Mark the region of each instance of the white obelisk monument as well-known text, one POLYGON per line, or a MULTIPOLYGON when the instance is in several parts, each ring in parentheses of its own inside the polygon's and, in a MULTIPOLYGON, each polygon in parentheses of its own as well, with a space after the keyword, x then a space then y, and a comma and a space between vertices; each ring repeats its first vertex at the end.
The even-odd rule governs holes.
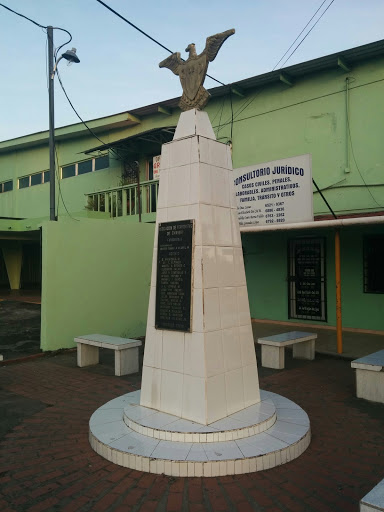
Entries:
POLYGON ((230 147, 217 141, 206 112, 192 109, 181 114, 173 141, 162 146, 158 205, 142 380, 141 405, 206 425, 259 402, 260 398, 259 385, 240 234, 234 193, 230 147))

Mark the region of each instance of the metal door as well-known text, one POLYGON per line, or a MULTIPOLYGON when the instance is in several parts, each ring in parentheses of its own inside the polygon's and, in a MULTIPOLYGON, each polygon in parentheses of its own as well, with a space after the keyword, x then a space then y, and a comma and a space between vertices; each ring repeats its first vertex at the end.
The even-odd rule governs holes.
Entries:
POLYGON ((288 304, 289 309, 288 314, 289 318, 305 319, 323 321, 327 321, 326 292, 326 251, 324 238, 298 238, 289 240, 288 247, 288 293, 289 297, 288 304))

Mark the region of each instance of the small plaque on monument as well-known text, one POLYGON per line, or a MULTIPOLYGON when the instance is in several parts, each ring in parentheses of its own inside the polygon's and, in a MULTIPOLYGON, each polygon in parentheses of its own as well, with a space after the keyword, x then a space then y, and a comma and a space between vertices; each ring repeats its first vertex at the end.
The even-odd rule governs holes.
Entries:
POLYGON ((174 330, 187 332, 191 331, 191 290, 193 234, 194 221, 190 220, 159 223, 158 242, 156 296, 155 327, 159 329, 174 330))

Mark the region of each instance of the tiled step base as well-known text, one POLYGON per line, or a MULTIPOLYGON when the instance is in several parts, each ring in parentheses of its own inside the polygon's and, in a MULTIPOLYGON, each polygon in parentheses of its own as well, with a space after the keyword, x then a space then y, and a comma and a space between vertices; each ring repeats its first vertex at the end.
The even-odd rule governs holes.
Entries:
POLYGON ((172 415, 141 406, 134 402, 125 406, 123 418, 126 425, 134 431, 147 436, 162 440, 181 442, 201 443, 212 442, 230 441, 249 437, 269 429, 276 422, 276 409, 272 400, 267 398, 256 404, 208 425, 204 425, 172 415))
MULTIPOLYGON (((225 441, 207 442, 195 442, 183 441, 162 440, 133 431, 124 421, 124 411, 135 403, 140 407, 140 390, 112 400, 95 411, 90 420, 90 442, 93 449, 106 459, 121 466, 147 472, 172 476, 216 476, 248 473, 272 468, 290 461, 301 455, 309 445, 311 436, 308 416, 298 405, 282 396, 261 390, 262 401, 273 404, 275 408, 276 421, 264 432, 252 434, 252 429, 247 437, 225 441)), ((221 430, 216 433, 223 434, 232 430, 221 430)), ((253 425, 257 424, 259 420, 254 420, 253 425)))

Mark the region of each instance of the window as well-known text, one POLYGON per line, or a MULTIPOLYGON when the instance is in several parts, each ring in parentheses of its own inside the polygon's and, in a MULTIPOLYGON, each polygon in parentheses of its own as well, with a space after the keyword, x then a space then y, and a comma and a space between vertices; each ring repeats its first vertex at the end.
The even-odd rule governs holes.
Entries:
POLYGON ((42 173, 37 174, 31 175, 31 182, 30 186, 38 185, 42 183, 43 176, 42 173))
POLYGON ((288 245, 288 312, 289 318, 293 318, 311 320, 326 321, 327 312, 326 297, 326 277, 325 273, 326 263, 326 256, 325 239, 321 238, 298 238, 289 240, 288 245))
POLYGON ((49 177, 50 171, 44 171, 42 172, 36 173, 26 176, 22 177, 18 179, 18 188, 20 189, 27 188, 33 186, 38 185, 49 182, 49 177))
POLYGON ((364 293, 379 293, 384 294, 384 268, 383 264, 384 260, 384 235, 373 235, 364 237, 364 293))
POLYGON ((29 181, 30 177, 28 176, 19 179, 19 189, 25 188, 29 187, 29 181))
POLYGON ((104 169, 109 167, 109 155, 103 155, 103 156, 80 162, 65 166, 61 167, 61 175, 62 179, 80 175, 104 169))
POLYGON ((96 160, 95 161, 95 171, 104 169, 109 167, 109 155, 105 155, 94 159, 96 160))
POLYGON ((11 191, 13 190, 13 182, 14 181, 10 180, 2 183, 0 183, 0 193, 11 191))

